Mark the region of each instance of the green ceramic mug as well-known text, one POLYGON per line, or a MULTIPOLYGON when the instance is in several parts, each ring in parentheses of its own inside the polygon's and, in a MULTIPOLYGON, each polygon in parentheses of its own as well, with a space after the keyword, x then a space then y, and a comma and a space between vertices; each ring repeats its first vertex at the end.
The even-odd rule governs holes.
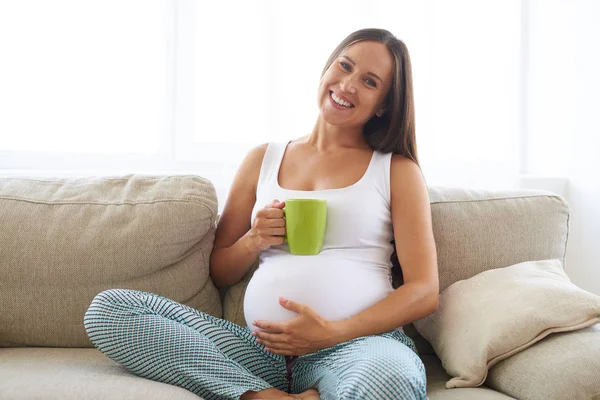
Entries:
POLYGON ((286 223, 286 234, 283 238, 288 242, 290 252, 295 255, 317 255, 322 249, 326 226, 327 204, 326 200, 314 199, 289 199, 285 201, 286 205, 283 210, 286 223))

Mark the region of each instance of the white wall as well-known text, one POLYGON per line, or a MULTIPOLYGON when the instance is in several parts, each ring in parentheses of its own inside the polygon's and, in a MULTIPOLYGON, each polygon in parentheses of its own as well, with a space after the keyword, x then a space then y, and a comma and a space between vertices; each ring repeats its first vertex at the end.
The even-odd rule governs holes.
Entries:
POLYGON ((571 208, 570 234, 567 250, 566 272, 576 285, 600 295, 600 122, 597 117, 600 112, 600 34, 600 2, 592 0, 529 0, 528 4, 529 40, 527 79, 527 159, 526 172, 536 175, 565 176, 568 180, 566 198, 571 208))

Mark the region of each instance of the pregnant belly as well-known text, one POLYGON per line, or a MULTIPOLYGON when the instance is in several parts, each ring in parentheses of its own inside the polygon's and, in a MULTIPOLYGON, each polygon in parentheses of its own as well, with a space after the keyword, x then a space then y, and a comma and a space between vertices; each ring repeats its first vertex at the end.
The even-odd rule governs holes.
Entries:
POLYGON ((258 320, 282 322, 294 318, 297 314, 282 307, 279 303, 279 296, 310 306, 327 320, 341 320, 351 317, 381 300, 393 291, 387 270, 374 267, 354 266, 350 262, 343 265, 318 265, 307 263, 300 265, 261 265, 248 284, 244 299, 244 312, 247 325, 253 330, 252 322, 258 320))

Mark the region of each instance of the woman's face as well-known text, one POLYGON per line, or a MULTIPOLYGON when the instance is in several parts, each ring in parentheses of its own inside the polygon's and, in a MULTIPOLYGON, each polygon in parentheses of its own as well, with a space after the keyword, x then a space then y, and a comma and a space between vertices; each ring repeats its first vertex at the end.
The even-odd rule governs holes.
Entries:
POLYGON ((346 48, 326 71, 320 82, 318 93, 319 108, 321 116, 328 124, 344 127, 363 126, 369 120, 382 108, 386 96, 391 86, 394 67, 394 61, 390 52, 384 44, 373 41, 361 41, 346 48))

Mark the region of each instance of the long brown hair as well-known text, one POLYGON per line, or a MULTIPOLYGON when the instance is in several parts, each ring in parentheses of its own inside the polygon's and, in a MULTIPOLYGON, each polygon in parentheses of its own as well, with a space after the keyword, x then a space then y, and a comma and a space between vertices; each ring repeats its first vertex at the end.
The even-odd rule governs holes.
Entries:
MULTIPOLYGON (((415 133, 415 119, 412 74, 410 58, 406 45, 389 31, 382 29, 369 28, 356 31, 347 36, 335 49, 330 56, 322 72, 322 77, 332 64, 346 48, 360 41, 374 41, 385 44, 393 57, 395 69, 391 86, 385 100, 385 113, 380 117, 374 115, 365 125, 363 134, 369 146, 373 149, 381 152, 399 154, 410 159, 419 166, 415 133)), ((391 257, 393 282, 394 287, 400 286, 403 282, 402 270, 398 260, 395 243, 393 239, 394 252, 391 257)))

